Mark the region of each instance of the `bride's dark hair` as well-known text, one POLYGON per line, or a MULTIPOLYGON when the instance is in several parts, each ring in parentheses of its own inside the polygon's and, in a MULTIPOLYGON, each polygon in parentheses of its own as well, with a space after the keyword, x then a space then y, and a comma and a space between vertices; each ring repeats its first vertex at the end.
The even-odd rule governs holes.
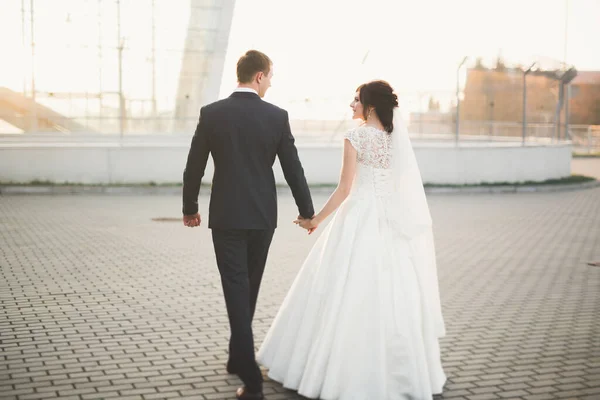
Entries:
POLYGON ((386 132, 391 133, 393 130, 393 116, 394 108, 398 107, 398 99, 392 88, 387 81, 380 80, 375 80, 361 85, 356 89, 359 94, 359 99, 363 106, 363 117, 365 121, 367 118, 369 107, 374 107, 376 113, 386 132))

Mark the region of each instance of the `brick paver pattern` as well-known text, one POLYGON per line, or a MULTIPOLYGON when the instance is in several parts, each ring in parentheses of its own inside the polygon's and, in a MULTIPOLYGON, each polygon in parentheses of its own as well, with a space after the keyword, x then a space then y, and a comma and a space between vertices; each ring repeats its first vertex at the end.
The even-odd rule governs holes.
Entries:
MULTIPOLYGON (((240 382, 237 377, 226 374, 228 324, 209 231, 206 227, 190 229, 177 222, 154 222, 152 217, 180 218, 179 196, 0 196, 0 399, 13 399, 231 399, 240 382)), ((442 359, 448 378, 444 394, 435 399, 474 400, 503 399, 600 399, 600 268, 587 263, 600 261, 600 188, 567 192, 482 195, 449 194, 428 196, 434 221, 441 296, 448 335, 441 340, 442 359)), ((291 222, 297 214, 291 195, 280 195, 280 224, 273 242, 254 323, 256 344, 259 344, 319 231, 310 237, 291 222)), ((269 400, 302 398, 267 379, 264 392, 269 400)), ((315 194, 315 206, 322 206, 328 195, 315 194)), ((207 209, 207 197, 201 197, 201 210, 207 209)))

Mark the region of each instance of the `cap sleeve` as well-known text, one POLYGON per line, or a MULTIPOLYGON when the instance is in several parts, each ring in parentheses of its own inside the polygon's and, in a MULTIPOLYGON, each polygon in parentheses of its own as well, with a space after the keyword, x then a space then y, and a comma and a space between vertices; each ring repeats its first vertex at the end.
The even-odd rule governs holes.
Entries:
POLYGON ((349 130, 345 133, 344 138, 348 140, 355 149, 358 150, 359 140, 358 128, 357 128, 349 130))

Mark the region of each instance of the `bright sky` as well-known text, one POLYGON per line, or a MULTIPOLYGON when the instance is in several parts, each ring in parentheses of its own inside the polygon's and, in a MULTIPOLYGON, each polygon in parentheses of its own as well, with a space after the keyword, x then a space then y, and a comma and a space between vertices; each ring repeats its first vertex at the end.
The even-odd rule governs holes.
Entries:
MULTIPOLYGON (((287 108, 298 118, 337 118, 345 112, 357 85, 369 79, 380 78, 388 80, 402 95, 401 101, 415 109, 418 92, 424 93, 422 102, 426 103, 430 93, 436 92, 438 98, 451 98, 456 85, 456 67, 465 55, 494 59, 500 52, 508 63, 526 63, 537 55, 563 61, 566 36, 567 40, 567 62, 582 70, 600 70, 600 0, 302 0, 237 0, 221 89, 221 97, 227 96, 235 86, 235 61, 246 49, 256 48, 265 52, 274 60, 275 78, 266 99, 287 108), (565 35, 565 19, 569 20, 565 35)), ((106 50, 116 45, 115 0, 35 0, 37 39, 36 85, 39 90, 93 92, 98 86, 100 69, 103 90, 116 90, 116 50, 106 50), (101 69, 98 65, 97 40, 99 29, 103 29, 106 47, 101 69), (102 15, 102 27, 90 23, 90 15, 95 16, 99 11, 102 15)), ((189 16, 189 0, 157 0, 157 47, 164 49, 157 64, 159 108, 172 108, 180 66, 179 53, 170 50, 182 48, 189 16)), ((128 97, 147 98, 150 93, 149 45, 150 0, 121 0, 124 25, 122 34, 127 37, 127 45, 135 49, 124 60, 124 84, 128 97)), ((0 47, 3 57, 0 67, 0 84, 21 91, 30 69, 28 50, 21 43, 21 0, 0 0, 0 47), (13 55, 11 62, 6 62, 6 54, 13 55)))
POLYGON ((418 0, 305 0, 301 2, 286 0, 238 0, 236 6, 222 88, 223 96, 235 85, 234 61, 247 49, 254 47, 264 51, 275 61, 275 76, 268 98, 277 103, 284 103, 309 97, 345 97, 349 103, 356 85, 374 77, 386 79, 400 92, 443 91, 449 95, 456 88, 456 68, 465 55, 494 59, 500 52, 508 62, 525 64, 534 57, 541 56, 563 61, 565 45, 565 20, 568 4, 567 39, 567 61, 581 70, 600 69, 600 0, 418 0), (365 65, 361 67, 361 62, 368 51, 365 65))

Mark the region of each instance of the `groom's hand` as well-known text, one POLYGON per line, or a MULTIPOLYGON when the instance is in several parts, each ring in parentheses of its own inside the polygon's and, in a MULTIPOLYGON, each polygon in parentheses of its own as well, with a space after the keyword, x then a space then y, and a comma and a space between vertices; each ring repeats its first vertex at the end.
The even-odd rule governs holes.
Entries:
POLYGON ((295 221, 293 221, 294 223, 303 228, 307 230, 309 235, 311 234, 317 229, 318 225, 318 224, 313 223, 317 221, 314 221, 315 216, 309 219, 303 218, 303 217, 299 215, 295 221))
POLYGON ((184 215, 183 218, 183 224, 188 227, 195 227, 200 225, 201 221, 201 217, 199 213, 195 213, 197 214, 189 215, 184 215))

